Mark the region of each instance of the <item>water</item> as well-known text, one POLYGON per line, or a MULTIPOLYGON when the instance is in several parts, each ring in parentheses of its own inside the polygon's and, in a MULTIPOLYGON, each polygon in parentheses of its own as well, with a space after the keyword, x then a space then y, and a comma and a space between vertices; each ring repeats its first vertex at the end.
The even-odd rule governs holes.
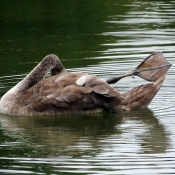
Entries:
MULTIPOLYGON (((0 174, 101 174, 118 174, 123 175, 134 174, 175 174, 175 139, 174 120, 175 108, 174 67, 175 23, 174 16, 175 1, 162 0, 108 1, 103 2, 99 0, 79 1, 54 1, 45 2, 37 0, 28 2, 18 1, 19 3, 8 1, 0 1, 1 14, 0 19, 0 88, 0 96, 22 79, 44 56, 50 53, 55 53, 60 57, 68 71, 82 71, 96 74, 101 78, 106 79, 111 76, 124 73, 134 68, 146 57, 153 52, 162 51, 169 62, 173 64, 168 73, 163 86, 150 105, 148 109, 126 112, 80 115, 28 117, 19 117, 0 115, 0 174)), ((129 77, 122 80, 114 86, 121 92, 127 91, 136 86, 147 82, 137 77, 133 79, 129 77)))

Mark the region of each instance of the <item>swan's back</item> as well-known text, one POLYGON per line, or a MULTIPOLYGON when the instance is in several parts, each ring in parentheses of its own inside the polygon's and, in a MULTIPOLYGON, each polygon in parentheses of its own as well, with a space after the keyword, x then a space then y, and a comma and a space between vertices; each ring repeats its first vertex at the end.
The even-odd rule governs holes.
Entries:
POLYGON ((13 106, 9 112, 14 115, 51 115, 55 114, 76 113, 90 113, 102 111, 105 108, 111 108, 114 103, 117 107, 120 103, 124 103, 125 99, 121 95, 121 94, 112 87, 105 82, 105 81, 98 78, 94 75, 89 75, 85 73, 79 72, 67 74, 60 75, 56 75, 45 79, 39 82, 30 88, 26 91, 18 94, 15 98, 13 106))

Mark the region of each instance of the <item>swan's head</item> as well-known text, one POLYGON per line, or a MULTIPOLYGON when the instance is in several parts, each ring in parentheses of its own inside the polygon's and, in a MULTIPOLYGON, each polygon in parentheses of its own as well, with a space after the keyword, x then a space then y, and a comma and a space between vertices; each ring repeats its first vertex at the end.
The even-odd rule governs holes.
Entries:
POLYGON ((51 70, 50 68, 51 76, 56 75, 62 73, 66 73, 66 71, 60 59, 54 54, 50 54, 46 56, 43 60, 43 68, 46 64, 46 66, 50 66, 51 70))

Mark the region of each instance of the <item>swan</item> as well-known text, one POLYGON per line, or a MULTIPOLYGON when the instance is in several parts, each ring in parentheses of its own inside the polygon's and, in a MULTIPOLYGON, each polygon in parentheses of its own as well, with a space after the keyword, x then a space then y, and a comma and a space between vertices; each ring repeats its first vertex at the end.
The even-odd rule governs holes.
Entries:
POLYGON ((155 82, 150 83, 136 87, 131 90, 127 92, 122 94, 104 80, 99 78, 93 74, 89 74, 81 72, 77 72, 67 73, 63 65, 58 57, 54 54, 49 54, 21 81, 12 88, 5 94, 2 97, 0 101, 0 113, 8 115, 21 116, 57 115, 66 114, 89 113, 94 113, 101 112, 105 110, 115 112, 119 110, 131 110, 131 109, 147 107, 160 88, 165 78, 165 74, 157 79, 155 82), (51 76, 46 78, 49 71, 51 76))

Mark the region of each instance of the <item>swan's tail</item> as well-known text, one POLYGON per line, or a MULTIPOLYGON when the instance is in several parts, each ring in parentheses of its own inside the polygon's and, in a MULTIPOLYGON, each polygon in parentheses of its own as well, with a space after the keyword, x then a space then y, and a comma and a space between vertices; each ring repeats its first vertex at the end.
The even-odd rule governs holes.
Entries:
POLYGON ((127 108, 131 109, 138 108, 143 108, 148 106, 156 94, 159 90, 162 85, 163 82, 165 78, 165 75, 163 75, 156 81, 152 83, 150 83, 133 88, 132 90, 127 92, 121 95, 128 101, 128 103, 127 108))

